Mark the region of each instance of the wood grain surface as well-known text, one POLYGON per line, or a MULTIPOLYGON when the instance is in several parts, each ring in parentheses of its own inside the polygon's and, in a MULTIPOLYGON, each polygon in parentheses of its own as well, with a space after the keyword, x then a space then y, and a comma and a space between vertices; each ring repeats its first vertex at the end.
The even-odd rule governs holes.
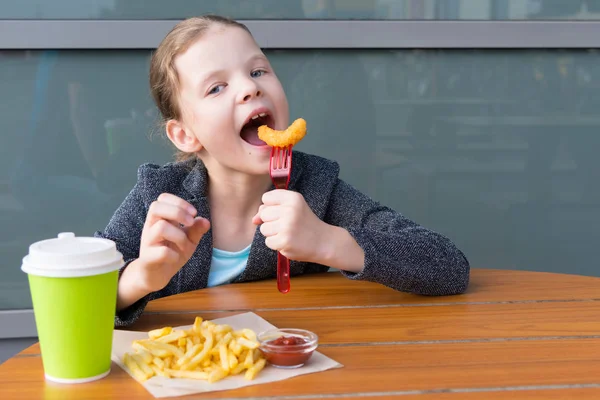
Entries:
MULTIPOLYGON (((197 314, 208 320, 251 310, 278 327, 298 327, 311 330, 319 335, 320 343, 319 351, 343 364, 343 368, 305 375, 265 385, 254 385, 239 389, 188 396, 182 399, 314 399, 325 395, 327 399, 476 400, 519 399, 538 400, 600 399, 600 314, 600 278, 519 271, 480 270, 473 270, 471 287, 465 296, 428 297, 399 293, 376 284, 349 280, 336 273, 299 277, 292 280, 292 292, 284 296, 277 292, 274 281, 268 281, 231 285, 178 295, 152 302, 138 322, 128 329, 141 330, 190 324, 197 314)), ((115 364, 109 376, 96 382, 78 385, 61 385, 44 381, 39 345, 35 344, 0 366, 0 399, 150 399, 152 395, 115 364)))

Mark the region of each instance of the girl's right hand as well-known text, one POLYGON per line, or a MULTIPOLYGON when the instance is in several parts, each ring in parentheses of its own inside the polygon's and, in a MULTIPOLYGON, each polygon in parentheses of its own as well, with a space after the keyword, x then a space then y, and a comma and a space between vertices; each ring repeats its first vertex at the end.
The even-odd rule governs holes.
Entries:
POLYGON ((191 204, 172 194, 163 193, 150 206, 142 232, 139 258, 135 261, 138 278, 138 284, 148 292, 156 291, 165 287, 171 279, 185 264, 193 254, 202 237, 210 229, 210 223, 206 218, 196 216, 197 211, 191 204))

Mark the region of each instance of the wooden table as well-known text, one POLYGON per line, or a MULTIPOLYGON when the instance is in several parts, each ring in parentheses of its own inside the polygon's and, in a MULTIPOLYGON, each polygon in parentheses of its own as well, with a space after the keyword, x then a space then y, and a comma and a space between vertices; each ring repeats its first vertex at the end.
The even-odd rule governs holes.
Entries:
MULTIPOLYGON (((274 281, 230 285, 197 291, 154 301, 132 329, 146 330, 166 325, 177 326, 191 323, 196 315, 209 319, 251 310, 278 327, 297 327, 312 330, 320 336, 320 352, 344 364, 344 368, 306 375, 266 385, 256 385, 236 390, 189 396, 194 399, 220 398, 287 399, 343 398, 379 400, 397 398, 404 400, 541 399, 600 399, 600 278, 548 273, 474 269, 469 292, 461 296, 425 297, 395 292, 377 284, 347 280, 336 273, 322 274, 293 278, 291 292, 285 296, 278 293, 274 281)), ((88 384, 64 386, 44 381, 38 345, 33 345, 0 366, 0 399, 147 399, 151 397, 140 384, 115 365, 107 378, 88 384)))

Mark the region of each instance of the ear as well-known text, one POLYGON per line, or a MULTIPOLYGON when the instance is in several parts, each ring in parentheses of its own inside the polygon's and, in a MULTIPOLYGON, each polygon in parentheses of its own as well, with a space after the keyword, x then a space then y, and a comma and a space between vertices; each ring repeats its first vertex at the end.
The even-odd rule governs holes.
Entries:
POLYGON ((188 153, 195 153, 200 151, 203 147, 198 139, 191 130, 186 127, 182 122, 172 119, 166 123, 166 132, 168 137, 171 141, 180 151, 188 153))

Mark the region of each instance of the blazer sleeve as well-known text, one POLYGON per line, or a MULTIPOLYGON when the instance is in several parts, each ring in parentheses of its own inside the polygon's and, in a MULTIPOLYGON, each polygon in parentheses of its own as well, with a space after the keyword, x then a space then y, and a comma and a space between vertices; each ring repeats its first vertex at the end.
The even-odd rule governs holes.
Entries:
MULTIPOLYGON (((147 212, 147 208, 142 199, 143 182, 138 179, 139 180, 115 212, 104 230, 95 232, 94 236, 109 239, 116 243, 117 250, 121 252, 125 263, 119 272, 119 278, 126 267, 134 260, 138 258, 140 249, 140 240, 147 212)), ((136 321, 142 313, 148 302, 153 294, 149 294, 139 300, 135 303, 124 309, 117 312, 115 318, 115 326, 124 326, 129 325, 136 321)))
POLYGON ((365 280, 379 283, 399 291, 409 292, 422 295, 450 295, 463 293, 468 288, 470 268, 467 258, 449 239, 440 234, 425 228, 406 218, 392 209, 381 205, 342 180, 338 179, 332 193, 324 222, 345 228, 352 236, 363 250, 365 255, 364 269, 359 273, 341 271, 348 279, 365 280))

